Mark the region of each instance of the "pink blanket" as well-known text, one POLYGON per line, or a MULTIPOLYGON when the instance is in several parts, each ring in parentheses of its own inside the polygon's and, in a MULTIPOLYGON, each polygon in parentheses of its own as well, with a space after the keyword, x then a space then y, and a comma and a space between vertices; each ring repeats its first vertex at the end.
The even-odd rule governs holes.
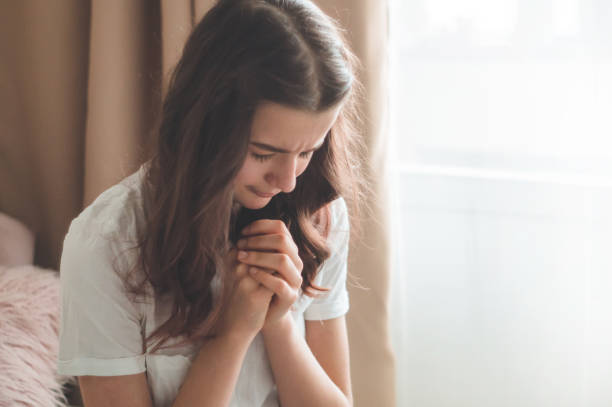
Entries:
POLYGON ((44 269, 31 265, 34 249, 34 236, 23 224, 0 213, 0 370, 1 374, 0 387, 0 407, 8 406, 57 407, 66 406, 67 402, 63 393, 64 387, 68 382, 75 383, 75 378, 60 376, 56 373, 56 362, 59 344, 60 295, 59 275, 56 271, 44 269))

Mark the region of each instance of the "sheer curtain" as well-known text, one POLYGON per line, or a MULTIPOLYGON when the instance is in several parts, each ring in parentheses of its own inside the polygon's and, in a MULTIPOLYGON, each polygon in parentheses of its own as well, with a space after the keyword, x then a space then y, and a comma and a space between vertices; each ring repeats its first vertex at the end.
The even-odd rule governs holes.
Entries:
POLYGON ((612 406, 612 138, 612 3, 601 0, 394 0, 390 1, 391 72, 391 123, 393 162, 393 213, 392 338, 397 360, 398 406, 440 407, 452 406, 593 407, 612 406))

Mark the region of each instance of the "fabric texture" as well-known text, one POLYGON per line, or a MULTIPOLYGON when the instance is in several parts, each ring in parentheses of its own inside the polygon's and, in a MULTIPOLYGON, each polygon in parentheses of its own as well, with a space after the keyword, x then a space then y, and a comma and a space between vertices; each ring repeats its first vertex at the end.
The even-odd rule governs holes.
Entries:
POLYGON ((58 375, 54 366, 58 354, 59 306, 59 281, 57 273, 53 270, 45 270, 32 265, 34 248, 34 235, 23 223, 0 212, 0 372, 2 372, 0 383, 0 407, 18 405, 22 406, 59 407, 67 404, 63 393, 64 385, 69 383, 74 384, 74 378, 58 375))
POLYGON ((57 272, 53 270, 46 270, 29 265, 13 267, 0 266, 0 370, 2 377, 0 381, 0 406, 60 407, 67 406, 67 401, 63 393, 64 386, 75 381, 73 377, 60 375, 56 371, 56 360, 58 353, 58 337, 60 313, 59 300, 60 287, 57 272))
MULTIPOLYGON (((195 343, 153 353, 144 348, 144 338, 169 318, 171 302, 164 299, 154 300, 150 286, 147 298, 142 302, 132 302, 126 294, 122 279, 136 262, 137 252, 129 249, 135 245, 144 225, 140 185, 145 166, 138 171, 104 192, 73 221, 66 236, 60 266, 62 302, 58 371, 62 374, 108 376, 134 374, 146 371, 150 391, 156 407, 170 407, 201 344, 195 343)), ((343 199, 339 198, 331 204, 331 227, 328 239, 332 256, 323 264, 314 282, 331 290, 315 299, 301 294, 294 307, 292 314, 301 334, 305 336, 305 320, 324 320, 346 315, 349 305, 346 284, 348 246, 350 233, 347 209, 343 199)), ((262 336, 258 334, 248 349, 230 406, 278 406, 273 378, 262 336)), ((213 282, 213 291, 220 286, 213 282)))

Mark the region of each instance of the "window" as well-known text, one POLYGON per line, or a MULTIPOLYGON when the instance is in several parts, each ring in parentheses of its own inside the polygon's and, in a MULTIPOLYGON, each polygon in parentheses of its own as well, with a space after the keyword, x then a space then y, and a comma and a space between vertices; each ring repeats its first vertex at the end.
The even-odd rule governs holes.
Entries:
POLYGON ((547 406, 588 407, 612 405, 612 348, 612 90, 612 3, 605 0, 390 0, 391 78, 391 138, 394 174, 392 322, 393 342, 397 358, 397 406, 547 406))

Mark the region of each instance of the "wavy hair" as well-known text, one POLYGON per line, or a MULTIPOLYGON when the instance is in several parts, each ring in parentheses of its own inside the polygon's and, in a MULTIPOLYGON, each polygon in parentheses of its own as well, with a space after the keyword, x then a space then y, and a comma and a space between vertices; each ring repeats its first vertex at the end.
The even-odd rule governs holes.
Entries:
POLYGON ((356 102, 361 89, 355 74, 358 61, 350 50, 339 26, 311 2, 300 0, 219 0, 195 27, 171 76, 158 130, 157 149, 146 170, 143 185, 143 204, 146 227, 140 238, 138 268, 145 272, 141 283, 128 287, 131 294, 144 294, 144 283, 150 283, 156 298, 172 297, 171 317, 146 338, 146 342, 158 339, 153 352, 171 337, 185 337, 181 344, 214 335, 214 328, 229 296, 229 277, 223 267, 222 257, 239 238, 238 233, 244 226, 260 218, 279 219, 285 222, 297 246, 304 265, 302 291, 310 297, 327 288, 315 286, 313 281, 321 264, 331 255, 326 243, 330 215, 328 203, 341 196, 346 199, 352 219, 357 216, 365 178, 361 176, 362 151, 358 140, 356 102), (233 202, 232 182, 246 158, 252 120, 256 107, 266 101, 309 112, 321 112, 343 103, 339 116, 327 135, 321 148, 315 151, 307 168, 298 178, 293 192, 276 194, 265 208, 257 210, 237 207, 233 202), (212 282, 217 272, 221 282, 220 297, 213 296, 212 282))

